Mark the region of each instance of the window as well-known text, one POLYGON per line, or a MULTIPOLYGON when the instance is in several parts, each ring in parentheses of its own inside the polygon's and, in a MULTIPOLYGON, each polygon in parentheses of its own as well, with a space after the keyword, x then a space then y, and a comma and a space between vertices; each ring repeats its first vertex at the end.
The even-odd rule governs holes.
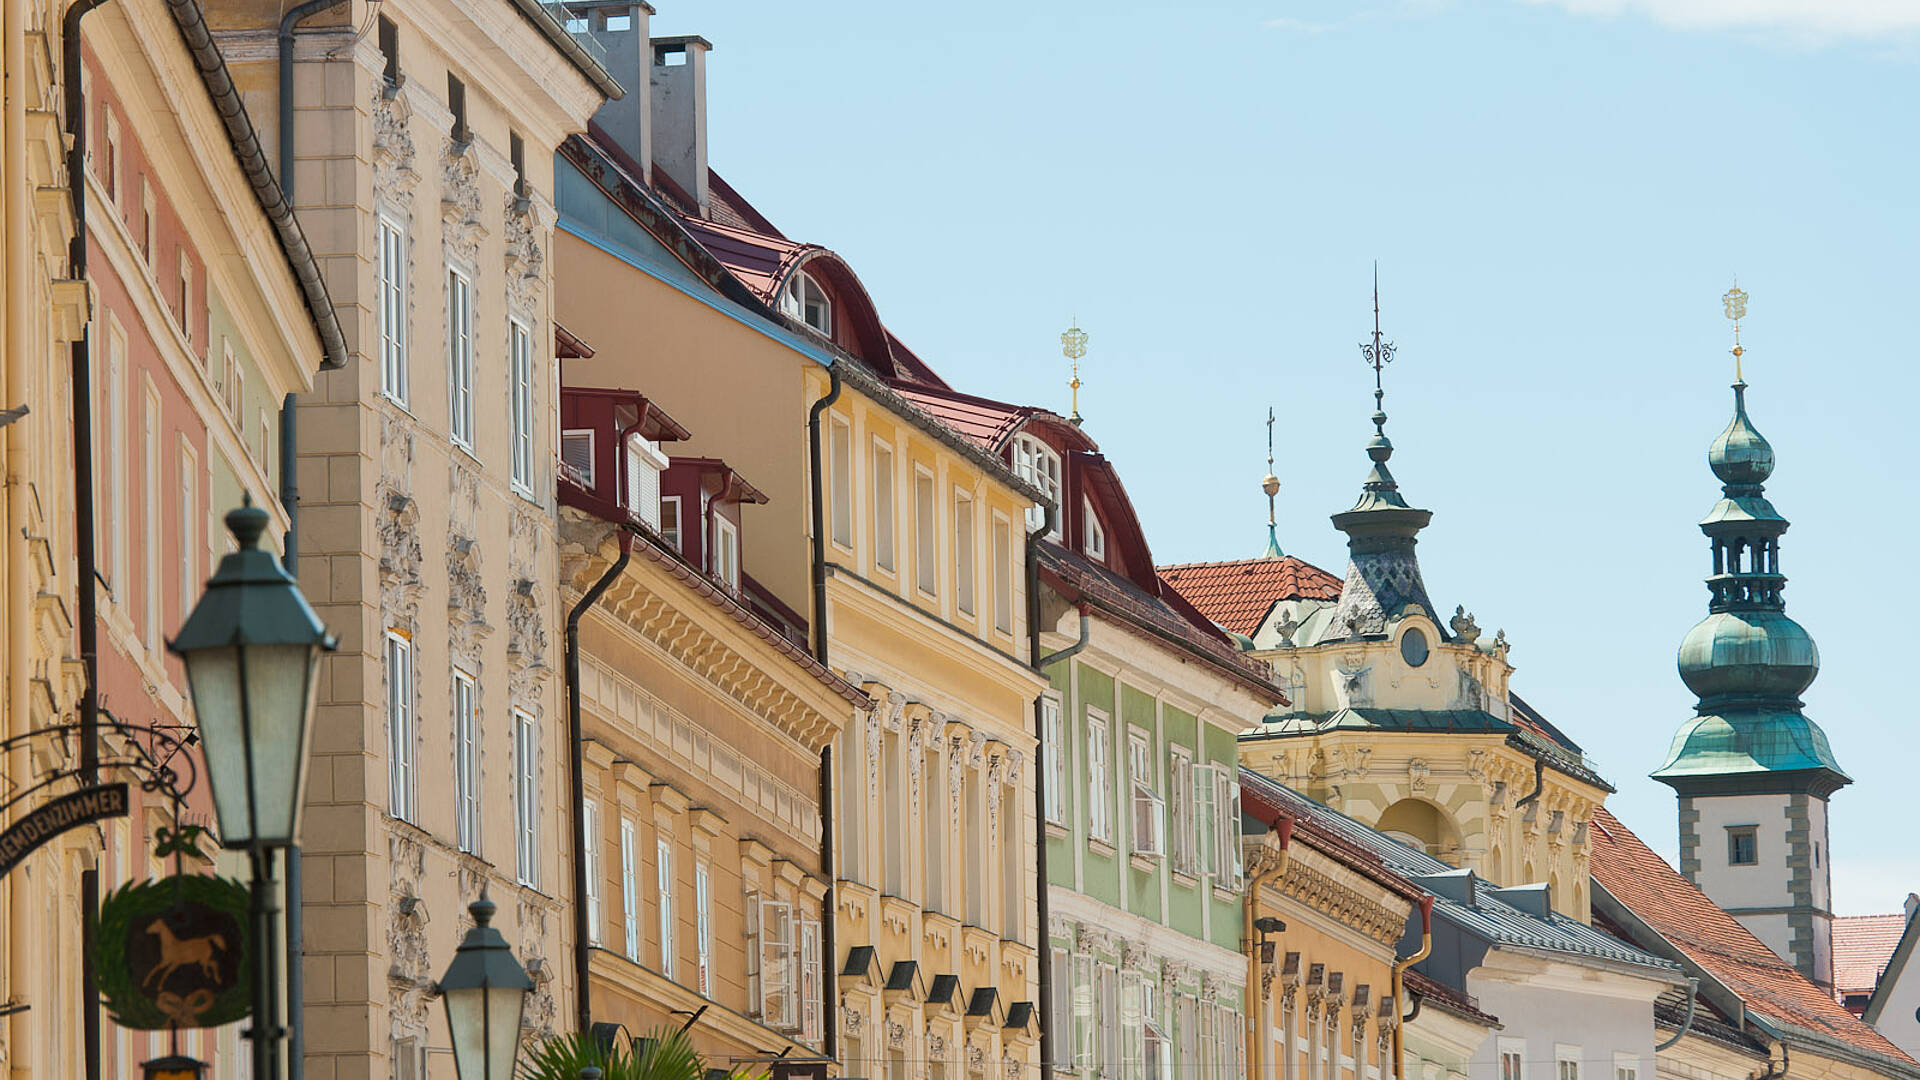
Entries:
POLYGON ((1004 634, 1012 634, 1013 624, 1012 543, 1010 526, 1005 520, 995 519, 992 530, 994 587, 995 591, 995 629, 1004 634))
POLYGON ((1524 1080, 1524 1064, 1525 1044, 1517 1039, 1501 1038, 1498 1042, 1498 1052, 1500 1069, 1499 1080, 1524 1080))
POLYGON ((517 880, 522 885, 539 887, 539 840, 538 727, 532 715, 516 708, 513 713, 515 783, 516 865, 517 880))
POLYGON ((1637 1080, 1639 1069, 1639 1059, 1629 1054, 1616 1053, 1614 1056, 1615 1080, 1637 1080))
MULTIPOLYGON (((116 522, 130 521, 128 505, 126 366, 127 345, 124 330, 110 312, 108 319, 107 449, 108 504, 116 522)), ((129 536, 116 535, 112 537, 110 584, 116 603, 126 605, 130 600, 132 583, 129 576, 128 555, 131 545, 129 536)), ((104 538, 116 530, 102 529, 98 534, 104 538)))
POLYGON ((674 899, 674 877, 671 838, 661 836, 656 839, 656 871, 657 903, 660 943, 660 971, 670 979, 675 975, 677 949, 676 945, 674 899))
POLYGON ((799 922, 799 1020, 800 1036, 803 1040, 817 1043, 823 1036, 822 998, 823 972, 822 937, 820 922, 801 918, 799 922))
POLYGON ((955 538, 954 553, 956 606, 960 612, 971 616, 975 611, 975 556, 973 506, 972 499, 964 493, 956 492, 954 506, 955 538))
POLYGON ((1171 818, 1168 828, 1169 856, 1172 868, 1176 873, 1192 876, 1197 875, 1194 781, 1192 752, 1185 747, 1174 745, 1169 748, 1169 779, 1168 806, 1171 818))
POLYGON ((938 594, 937 521, 934 480, 932 474, 916 469, 914 490, 915 508, 916 579, 919 592, 931 596, 938 594))
POLYGON ((797 1016, 793 992, 794 970, 794 949, 791 905, 784 902, 761 899, 757 893, 748 896, 749 974, 754 1002, 760 1019, 770 1027, 787 1031, 793 1027, 797 1016))
POLYGON ((739 561, 738 528, 734 523, 723 516, 714 514, 713 556, 711 570, 714 576, 731 591, 737 592, 739 588, 739 561))
POLYGON ((1072 999, 1073 1023, 1072 1032, 1073 1068, 1090 1075, 1098 1066, 1095 1058, 1097 988, 1094 962, 1091 956, 1082 954, 1073 956, 1072 999))
POLYGON ((825 336, 832 336, 831 303, 825 291, 806 272, 796 272, 790 277, 782 294, 781 309, 784 314, 799 320, 811 329, 825 336))
POLYGON ((945 884, 949 874, 947 850, 947 838, 952 828, 951 799, 947 782, 945 739, 937 728, 930 739, 924 757, 925 778, 922 788, 924 801, 922 814, 924 833, 925 894, 924 907, 932 911, 948 912, 948 904, 945 884))
POLYGON ((109 109, 105 111, 105 165, 103 178, 109 199, 117 205, 120 201, 120 129, 117 115, 109 109))
POLYGON ((183 245, 177 249, 178 257, 178 315, 181 332, 190 345, 193 340, 193 262, 187 248, 183 245))
POLYGON ((1042 721, 1045 743, 1041 749, 1044 761, 1045 803, 1046 818, 1048 822, 1062 825, 1066 824, 1067 802, 1067 772, 1066 749, 1062 703, 1058 695, 1050 693, 1041 698, 1042 721))
POLYGON ((1022 943, 1026 940, 1026 912, 1024 883, 1026 876, 1023 845, 1004 838, 1027 835, 1022 785, 1005 785, 1000 789, 999 824, 1003 838, 999 846, 1002 861, 1001 874, 1001 905, 1000 936, 1007 941, 1022 943))
MULTIPOLYGON (((161 478, 160 401, 151 379, 143 375, 143 521, 146 535, 156 539, 161 536, 161 478)), ((149 649, 158 652, 162 647, 162 602, 160 580, 160 555, 162 543, 146 543, 143 562, 144 638, 149 649)))
POLYGON ((376 293, 383 394, 404 407, 409 401, 409 375, 407 349, 408 300, 407 295, 407 240, 405 231, 394 219, 383 216, 379 219, 377 240, 378 256, 376 293))
POLYGON ((393 1068, 393 1080, 418 1080, 425 1075, 422 1050, 418 1039, 413 1036, 394 1036, 391 1041, 390 1051, 393 1068))
MULTIPOLYGON (((1061 488, 1061 468, 1059 456, 1043 442, 1029 434, 1015 437, 1012 447, 1013 471, 1057 504, 1059 500, 1061 488)), ((1032 507, 1027 512, 1029 531, 1038 529, 1045 519, 1044 507, 1032 507)), ((1061 533, 1061 522, 1056 518, 1054 528, 1047 534, 1050 539, 1058 539, 1061 533)))
POLYGON ((1111 843, 1112 838, 1111 808, 1112 796, 1108 766, 1108 725, 1104 715, 1089 706, 1087 719, 1088 833, 1091 838, 1111 843))
POLYGON ((1557 1080, 1580 1080, 1581 1051, 1579 1047, 1556 1045, 1555 1054, 1557 1080))
POLYGON ((474 444, 474 375, 472 286, 470 280, 458 270, 448 270, 448 366, 450 393, 449 433, 455 443, 471 451, 474 444))
POLYGON ((534 435, 533 366, 532 334, 526 324, 514 319, 509 326, 511 475, 514 488, 531 498, 534 472, 534 435))
POLYGON ((1727 828, 1728 846, 1728 860, 1730 865, 1754 865, 1758 864, 1757 845, 1757 826, 1740 826, 1727 828))
POLYGON ((584 861, 586 872, 586 900, 589 944, 598 946, 602 940, 601 895, 598 805, 590 796, 582 806, 581 825, 584 836, 584 861))
MULTIPOLYGON (((241 413, 245 400, 245 369, 237 364, 229 364, 226 373, 226 383, 223 389, 226 408, 235 421, 237 426, 244 423, 241 413)), ((244 442, 244 431, 242 437, 244 442)))
POLYGON ((386 660, 389 773, 389 812, 395 819, 416 822, 416 796, 414 686, 413 652, 410 639, 397 631, 389 631, 386 637, 386 660))
POLYGON ((1083 499, 1083 551, 1090 558, 1104 563, 1106 557, 1106 534, 1091 499, 1083 499))
POLYGON ((987 849, 987 808, 984 796, 984 769, 967 767, 964 771, 961 813, 965 847, 965 867, 972 871, 963 875, 965 921, 973 926, 986 927, 988 858, 987 849))
POLYGON ((1212 800, 1213 820, 1212 836, 1215 848, 1211 860, 1215 887, 1238 889, 1241 883, 1242 869, 1240 842, 1240 787, 1234 767, 1230 764, 1215 764, 1206 767, 1211 776, 1215 793, 1212 800))
POLYGON ((590 489, 595 487, 595 464, 594 431, 590 429, 571 429, 562 432, 560 449, 563 468, 572 472, 583 487, 590 489))
POLYGON ((670 548, 676 551, 682 550, 681 527, 681 498, 677 496, 667 496, 660 500, 659 530, 663 539, 670 548))
POLYGON ((141 207, 142 211, 141 250, 143 257, 150 267, 153 260, 157 230, 157 218, 156 201, 149 181, 143 176, 141 182, 141 207))
POLYGON ((890 448, 876 444, 872 456, 873 519, 875 563, 880 568, 891 572, 895 567, 894 546, 895 522, 893 496, 893 454, 890 448))
POLYGON ((1157 777, 1153 762, 1151 737, 1142 729, 1130 729, 1128 741, 1131 802, 1131 841, 1133 854, 1157 857, 1165 854, 1165 833, 1164 804, 1153 785, 1157 777))
POLYGON ((468 123, 465 86, 459 78, 450 73, 447 80, 448 86, 448 107, 452 117, 451 140, 462 148, 471 141, 472 135, 468 123))
POLYGON ((620 822, 620 846, 624 952, 627 958, 637 963, 640 959, 640 927, 639 923, 635 842, 636 838, 635 825, 623 816, 620 822))
POLYGON ((1097 1068, 1106 1075, 1117 1079, 1121 1073, 1123 1058, 1120 976, 1117 968, 1111 965, 1099 964, 1099 977, 1097 1019, 1100 1046, 1095 1059, 1097 1068))
POLYGON ((198 463, 192 448, 183 435, 179 446, 178 461, 178 487, 175 493, 181 507, 179 518, 180 545, 178 610, 183 613, 190 610, 201 589, 203 552, 198 541, 199 508, 197 495, 198 463))
POLYGON ((711 889, 709 871, 705 864, 697 864, 695 868, 696 962, 696 990, 703 996, 711 996, 712 990, 711 889))
POLYGON ((1051 953, 1050 977, 1051 981, 1051 1013, 1046 1019, 1046 1030, 1051 1037, 1053 1056, 1052 1064, 1057 1069, 1071 1070, 1074 1066, 1073 1043, 1069 1035, 1072 1030, 1073 1007, 1071 958, 1066 948, 1052 947, 1051 953))
POLYGON ((907 831, 910 824, 910 808, 906 805, 907 787, 905 744, 906 736, 900 731, 887 731, 882 737, 880 780, 879 785, 882 800, 883 888, 888 895, 905 898, 909 896, 907 889, 907 873, 909 866, 907 831))
MULTIPOLYGON (((625 481, 624 505, 634 517, 657 532, 661 529, 660 477, 669 465, 669 460, 653 440, 635 434, 628 437, 625 456, 625 481)), ((679 543, 676 534, 675 547, 679 543)))
POLYGON ((851 447, 851 431, 849 423, 835 416, 831 421, 829 443, 830 497, 832 540, 843 548, 851 549, 853 542, 853 501, 851 447))
POLYGON ((452 681, 452 700, 455 760, 456 831, 459 850, 478 854, 480 837, 479 748, 476 687, 473 676, 455 668, 452 681))
POLYGON ((269 411, 263 407, 258 414, 259 451, 257 456, 262 473, 268 476, 276 476, 273 466, 273 452, 272 425, 269 411))
POLYGON ((398 29, 396 22, 384 15, 378 17, 377 41, 379 50, 383 58, 383 77, 388 87, 397 88, 400 82, 398 29))

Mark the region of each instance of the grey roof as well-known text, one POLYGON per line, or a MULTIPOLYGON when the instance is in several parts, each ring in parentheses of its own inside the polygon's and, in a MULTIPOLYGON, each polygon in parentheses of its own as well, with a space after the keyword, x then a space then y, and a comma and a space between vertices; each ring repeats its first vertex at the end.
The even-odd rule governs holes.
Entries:
POLYGON ((1555 912, 1541 919, 1499 898, 1499 887, 1404 844, 1267 777, 1243 768, 1242 782, 1259 788, 1277 803, 1296 803, 1317 826, 1333 832, 1377 858, 1384 866, 1435 896, 1433 915, 1494 946, 1527 950, 1578 959, 1589 959, 1641 970, 1644 975, 1680 980, 1680 966, 1640 950, 1604 932, 1555 912))

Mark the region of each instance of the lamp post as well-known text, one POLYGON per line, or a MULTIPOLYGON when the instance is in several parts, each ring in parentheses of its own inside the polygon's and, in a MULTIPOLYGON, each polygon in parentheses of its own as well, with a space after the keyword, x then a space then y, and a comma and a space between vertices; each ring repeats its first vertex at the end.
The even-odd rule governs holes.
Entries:
POLYGON ((525 999, 533 984, 499 931, 489 924, 498 907, 489 899, 483 886, 482 896, 467 907, 475 924, 465 935, 437 989, 444 998, 457 1076, 462 1080, 510 1080, 514 1073, 525 999))
POLYGON ((273 852, 296 842, 306 780, 312 708, 321 652, 332 651, 337 641, 321 624, 291 575, 258 543, 270 517, 248 497, 244 505, 229 512, 224 519, 239 548, 223 558, 169 650, 183 659, 199 728, 222 846, 248 851, 252 875, 253 997, 252 1041, 253 1075, 260 1080, 276 1080, 281 1075, 275 1044, 283 1035, 278 1014, 273 852))

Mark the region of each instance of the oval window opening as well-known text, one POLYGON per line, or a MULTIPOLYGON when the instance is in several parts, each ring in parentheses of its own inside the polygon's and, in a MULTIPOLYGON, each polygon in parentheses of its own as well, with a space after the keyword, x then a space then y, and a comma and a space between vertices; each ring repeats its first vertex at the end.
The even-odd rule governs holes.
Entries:
POLYGON ((1405 661, 1411 666, 1417 668, 1425 663, 1429 655, 1429 645, 1425 635, 1419 628, 1411 628, 1404 633, 1400 640, 1400 650, 1405 661))

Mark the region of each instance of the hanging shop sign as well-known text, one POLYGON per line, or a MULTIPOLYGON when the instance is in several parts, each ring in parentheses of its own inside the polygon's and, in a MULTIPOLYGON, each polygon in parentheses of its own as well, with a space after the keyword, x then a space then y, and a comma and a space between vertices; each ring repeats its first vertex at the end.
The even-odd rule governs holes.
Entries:
POLYGON ((93 939, 98 986, 114 1019, 120 1026, 140 1030, 215 1027, 241 1019, 251 1012, 249 917, 249 891, 243 883, 211 876, 177 873, 173 876, 131 883, 109 894, 101 903, 93 939))
POLYGON ((0 877, 4 876, 39 847, 68 830, 100 820, 128 816, 128 786, 125 782, 85 788, 52 800, 28 814, 0 834, 0 877))

